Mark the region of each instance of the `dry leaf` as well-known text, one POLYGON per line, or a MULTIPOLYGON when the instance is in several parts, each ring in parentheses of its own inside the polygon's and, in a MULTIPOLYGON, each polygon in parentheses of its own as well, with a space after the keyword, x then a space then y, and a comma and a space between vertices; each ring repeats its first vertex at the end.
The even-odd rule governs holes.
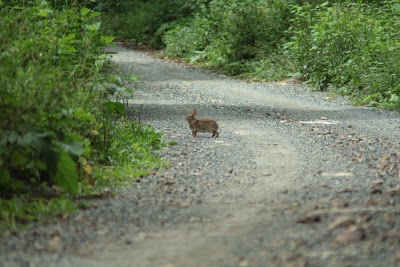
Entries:
POLYGON ((242 267, 246 267, 249 266, 249 263, 245 258, 241 257, 237 259, 238 266, 242 267))
POLYGON ((310 215, 312 216, 307 216, 302 219, 298 220, 297 223, 303 223, 301 224, 312 223, 320 223, 321 221, 321 219, 319 215, 310 215))
POLYGON ((394 187, 396 188, 392 188, 387 191, 387 193, 391 196, 395 196, 400 194, 400 187, 394 187))
POLYGON ((335 242, 339 244, 343 244, 352 243, 360 241, 365 238, 365 230, 359 226, 357 225, 351 225, 345 230, 335 238, 335 242))
POLYGON ((290 267, 303 267, 307 266, 307 258, 301 254, 294 254, 292 255, 291 255, 286 259, 285 266, 290 267))
POLYGON ((341 193, 348 193, 357 192, 358 190, 350 188, 346 188, 338 192, 341 193))
POLYGON ((385 181, 382 179, 377 179, 373 181, 372 180, 372 185, 382 185, 385 181))
POLYGON ((351 158, 350 159, 351 162, 356 162, 360 163, 364 161, 364 159, 360 156, 355 156, 351 158))
POLYGON ((371 190, 371 194, 382 194, 383 192, 384 191, 380 188, 376 187, 372 187, 371 190))
POLYGON ((347 227, 351 225, 355 225, 356 223, 356 221, 352 218, 348 216, 338 217, 333 223, 331 223, 329 227, 329 231, 332 231, 336 229, 337 228, 343 227, 347 227))
POLYGON ((365 205, 368 206, 380 206, 385 207, 389 205, 389 202, 385 200, 379 199, 370 199, 366 201, 365 200, 365 205))

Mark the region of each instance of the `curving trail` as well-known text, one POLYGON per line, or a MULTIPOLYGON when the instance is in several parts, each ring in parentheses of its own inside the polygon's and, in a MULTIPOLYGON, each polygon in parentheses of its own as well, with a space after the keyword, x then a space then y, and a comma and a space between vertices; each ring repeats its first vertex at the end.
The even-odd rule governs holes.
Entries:
POLYGON ((308 92, 306 86, 289 83, 248 83, 180 65, 161 61, 143 53, 118 47, 113 58, 123 73, 134 73, 141 77, 131 107, 140 110, 140 120, 165 133, 165 138, 179 144, 163 152, 166 159, 173 163, 171 168, 159 171, 131 188, 124 189, 115 199, 96 202, 97 209, 82 211, 68 220, 47 226, 39 226, 19 237, 2 236, 3 240, 8 239, 1 251, 10 254, 15 243, 23 248, 25 252, 17 253, 6 262, 29 262, 43 266, 303 266, 395 266, 400 264, 399 222, 400 206, 400 114, 359 107, 352 107, 344 100, 330 100, 324 93, 308 92), (210 117, 217 120, 220 126, 220 137, 216 139, 201 133, 193 140, 185 118, 195 106, 199 117, 210 117), (61 248, 54 251, 40 250, 29 244, 51 240, 54 231, 59 232, 61 248))

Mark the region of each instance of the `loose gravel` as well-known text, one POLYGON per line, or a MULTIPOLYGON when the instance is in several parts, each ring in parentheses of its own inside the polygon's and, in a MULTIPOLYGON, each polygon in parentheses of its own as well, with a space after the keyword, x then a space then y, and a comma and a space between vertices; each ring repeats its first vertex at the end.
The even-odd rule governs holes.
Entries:
POLYGON ((117 47, 113 59, 122 74, 135 74, 141 77, 130 107, 137 111, 133 117, 164 133, 164 139, 178 143, 160 153, 171 164, 170 168, 160 170, 129 187, 120 189, 114 198, 91 201, 91 209, 83 210, 67 218, 60 218, 48 224, 38 224, 21 233, 5 232, 0 237, 0 266, 398 266, 400 262, 400 204, 400 114, 363 107, 352 107, 346 99, 330 99, 327 94, 308 91, 309 87, 289 82, 271 83, 249 83, 181 64, 166 62, 144 53, 117 47), (197 107, 198 117, 209 117, 217 120, 220 127, 220 137, 216 139, 201 133, 193 139, 184 117, 197 107))

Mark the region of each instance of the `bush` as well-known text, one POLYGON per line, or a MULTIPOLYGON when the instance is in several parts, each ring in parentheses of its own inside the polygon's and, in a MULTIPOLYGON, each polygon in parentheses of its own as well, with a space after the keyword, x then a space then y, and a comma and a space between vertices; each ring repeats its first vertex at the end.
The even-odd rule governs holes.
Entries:
POLYGON ((105 183, 104 177, 111 181, 102 164, 115 164, 120 173, 113 173, 113 178, 129 180, 140 175, 148 174, 150 169, 158 168, 164 164, 153 152, 165 144, 161 140, 161 133, 156 133, 152 128, 133 122, 128 122, 126 113, 128 100, 132 97, 137 76, 123 77, 114 74, 103 49, 115 38, 100 34, 100 13, 78 5, 78 1, 38 1, 15 1, 4 3, 0 1, 0 14, 2 22, 0 34, 0 105, 2 109, 0 119, 0 229, 15 228, 21 223, 28 223, 32 221, 41 221, 50 216, 67 214, 77 209, 76 194, 92 194, 101 191, 101 184, 116 185, 112 182, 105 183))
POLYGON ((120 40, 131 40, 148 43, 156 47, 163 47, 161 36, 164 30, 169 28, 169 23, 173 23, 175 20, 191 16, 192 12, 196 8, 196 4, 195 0, 173 0, 168 1, 152 0, 148 1, 142 0, 99 0, 95 8, 104 13, 103 20, 103 32, 114 35, 120 40))
POLYGON ((296 15, 290 32, 293 36, 292 41, 284 45, 300 71, 314 84, 321 89, 325 89, 329 86, 340 88, 341 92, 353 95, 359 99, 363 99, 367 102, 373 100, 383 101, 385 105, 394 106, 399 105, 400 71, 400 48, 398 27, 400 26, 399 19, 399 5, 387 0, 385 5, 378 8, 372 5, 360 4, 335 4, 329 7, 327 3, 316 6, 295 6, 293 11, 296 15))
POLYGON ((45 1, 30 1, 28 6, 6 6, 1 9, 2 27, 0 34, 0 63, 0 88, 2 112, 0 116, 0 174, 0 181, 2 196, 10 196, 17 192, 25 192, 32 186, 36 186, 40 183, 55 184, 67 192, 76 193, 78 189, 78 181, 77 162, 80 157, 89 157, 90 148, 87 138, 96 124, 95 113, 102 100, 91 90, 96 81, 104 61, 103 49, 110 39, 99 34, 100 23, 96 17, 101 14, 85 8, 77 9, 66 8, 54 9, 45 1))
POLYGON ((265 63, 259 64, 255 62, 274 62, 277 58, 276 54, 280 54, 280 45, 288 39, 285 30, 289 27, 291 14, 287 4, 277 0, 259 1, 241 1, 213 0, 201 5, 196 15, 193 19, 179 22, 163 36, 166 47, 165 51, 167 55, 185 57, 192 62, 200 62, 209 66, 223 66, 226 73, 237 75, 246 70, 263 75, 259 70, 263 66, 271 66, 265 63), (275 54, 273 59, 269 59, 270 54, 275 54), (245 61, 256 61, 249 64, 245 61))

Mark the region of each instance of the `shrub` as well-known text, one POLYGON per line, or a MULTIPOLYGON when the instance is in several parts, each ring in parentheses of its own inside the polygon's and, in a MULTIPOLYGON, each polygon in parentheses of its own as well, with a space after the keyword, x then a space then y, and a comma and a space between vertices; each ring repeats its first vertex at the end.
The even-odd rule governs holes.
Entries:
POLYGON ((273 62, 278 57, 274 55, 274 59, 268 58, 271 54, 280 54, 280 46, 287 38, 285 31, 289 26, 291 14, 287 4, 279 0, 257 1, 241 1, 213 0, 199 5, 198 11, 193 19, 179 22, 163 36, 166 47, 165 51, 167 55, 185 57, 192 62, 201 62, 207 66, 222 66, 226 73, 237 75, 248 69, 251 73, 260 73, 261 67, 267 67, 266 61, 273 62), (245 61, 255 61, 249 64, 245 61), (255 62, 264 62, 259 65, 255 62))
POLYGON ((104 12, 103 21, 103 29, 105 33, 114 35, 120 40, 134 40, 140 42, 146 42, 156 47, 163 47, 161 38, 164 30, 169 28, 168 24, 178 19, 189 17, 197 6, 195 0, 173 0, 167 1, 151 0, 147 1, 141 0, 98 0, 95 9, 104 12))
POLYGON ((2 30, 0 34, 0 74, 0 90, 2 111, 0 115, 0 183, 3 196, 26 190, 41 183, 54 184, 71 193, 77 192, 78 184, 77 161, 79 157, 88 157, 90 151, 89 142, 85 139, 96 125, 95 114, 101 99, 91 90, 104 61, 103 48, 110 39, 99 34, 100 22, 95 18, 101 14, 85 8, 77 9, 66 8, 54 9, 45 1, 30 1, 28 5, 2 7, 0 14, 2 21, 2 30))
POLYGON ((398 6, 391 1, 386 1, 386 5, 378 8, 372 5, 360 4, 335 4, 330 7, 327 3, 316 6, 307 5, 294 7, 295 18, 293 20, 293 27, 289 30, 293 37, 285 46, 300 71, 314 84, 321 89, 326 89, 329 85, 339 88, 341 92, 361 98, 367 101, 381 99, 387 104, 392 101, 395 106, 398 100, 400 79, 400 49, 398 29, 399 25, 398 6))
POLYGON ((101 189, 101 185, 116 185, 101 164, 114 164, 119 173, 112 173, 112 178, 125 180, 149 173, 149 169, 158 168, 164 164, 153 152, 165 144, 161 140, 161 133, 156 133, 152 128, 127 120, 127 103, 132 97, 137 76, 122 77, 113 73, 112 65, 108 63, 104 49, 114 38, 100 34, 100 13, 79 6, 78 1, 38 1, 11 1, 6 4, 0 1, 1 30, 0 35, 0 105, 2 109, 0 120, 0 230, 12 228, 33 221, 42 221, 50 216, 67 214, 75 210, 78 204, 75 200, 76 194, 92 194, 101 189))

